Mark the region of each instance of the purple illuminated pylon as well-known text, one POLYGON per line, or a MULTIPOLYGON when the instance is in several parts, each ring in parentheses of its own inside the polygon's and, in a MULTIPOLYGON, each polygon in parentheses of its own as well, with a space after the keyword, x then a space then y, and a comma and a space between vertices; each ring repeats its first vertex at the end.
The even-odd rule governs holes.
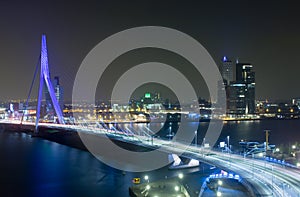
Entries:
POLYGON ((45 82, 49 92, 57 117, 60 124, 64 124, 64 122, 63 115, 56 97, 55 94, 52 83, 51 82, 49 71, 48 62, 48 56, 47 51, 46 36, 44 35, 42 35, 41 54, 41 68, 40 77, 39 90, 37 107, 36 116, 36 131, 37 129, 40 116, 40 112, 43 88, 45 82))

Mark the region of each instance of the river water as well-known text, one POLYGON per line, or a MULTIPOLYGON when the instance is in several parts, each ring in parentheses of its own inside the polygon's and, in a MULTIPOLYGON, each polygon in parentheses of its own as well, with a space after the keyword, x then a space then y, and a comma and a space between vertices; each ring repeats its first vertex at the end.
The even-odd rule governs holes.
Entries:
MULTIPOLYGON (((227 136, 229 136, 230 142, 229 142, 235 149, 239 147, 239 143, 241 140, 246 141, 256 141, 262 143, 266 140, 265 130, 269 130, 269 143, 278 146, 284 145, 288 146, 296 143, 300 143, 300 119, 282 120, 274 120, 268 119, 266 120, 240 121, 231 121, 223 122, 223 128, 221 133, 216 143, 217 144, 210 144, 210 146, 218 147, 219 142, 223 141, 227 144, 227 136)), ((189 122, 182 125, 175 123, 164 124, 162 123, 151 123, 148 127, 154 131, 158 131, 157 134, 162 138, 168 139, 168 134, 172 133, 176 133, 177 128, 181 126, 187 130, 185 132, 195 132, 190 128, 196 128, 197 123, 198 125, 197 140, 198 144, 202 144, 209 124, 208 122, 202 122, 198 123, 194 122, 189 122)), ((136 132, 142 129, 141 125, 131 125, 126 127, 133 128, 136 132)), ((211 143, 206 141, 205 141, 205 143, 211 143)), ((212 122, 211 124, 217 124, 212 122)), ((194 141, 191 143, 195 143, 194 141)))
MULTIPOLYGON (((128 196, 128 189, 132 184, 132 179, 136 177, 142 177, 147 174, 151 180, 157 180, 177 176, 178 172, 170 170, 166 167, 155 171, 141 173, 123 172, 107 166, 96 159, 88 152, 80 150, 38 138, 33 138, 29 135, 20 132, 0 131, 0 196, 102 196, 119 197, 128 196)), ((225 123, 220 137, 218 141, 225 141, 227 136, 230 135, 230 144, 237 147, 240 140, 256 141, 263 142, 265 137, 264 130, 266 129, 270 130, 270 143, 275 145, 284 144, 288 145, 300 141, 300 120, 263 120, 259 121, 252 121, 230 122, 225 123)), ((197 169, 184 170, 185 178, 186 183, 190 184, 191 190, 196 193, 200 188, 204 180, 213 170, 206 166, 202 166, 197 169)), ((209 123, 205 122, 199 124, 198 141, 200 145, 204 133, 209 123)), ((169 132, 169 125, 159 133, 162 137, 169 132)), ((152 123, 149 128, 158 128, 163 126, 157 123, 152 123)), ((171 133, 177 127, 176 124, 171 124, 171 133)), ((138 125, 130 125, 138 130, 138 125)))

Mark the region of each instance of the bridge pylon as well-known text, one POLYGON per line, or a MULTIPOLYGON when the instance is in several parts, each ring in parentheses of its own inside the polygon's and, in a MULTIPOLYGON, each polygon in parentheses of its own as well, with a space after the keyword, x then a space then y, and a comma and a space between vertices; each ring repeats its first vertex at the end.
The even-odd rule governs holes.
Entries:
POLYGON ((41 101, 42 101, 44 82, 49 92, 50 97, 56 114, 58 118, 58 122, 61 124, 64 124, 63 114, 55 94, 53 86, 51 81, 48 63, 48 56, 46 39, 46 35, 42 35, 41 46, 40 70, 39 90, 38 95, 36 114, 36 121, 35 128, 37 133, 38 129, 38 126, 40 117, 41 101))

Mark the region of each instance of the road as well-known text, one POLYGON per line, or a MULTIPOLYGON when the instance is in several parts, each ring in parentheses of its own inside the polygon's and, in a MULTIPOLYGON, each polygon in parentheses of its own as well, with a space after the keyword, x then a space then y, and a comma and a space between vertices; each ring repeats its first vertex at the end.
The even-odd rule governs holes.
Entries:
MULTIPOLYGON (((136 135, 132 133, 126 134, 116 131, 92 127, 85 127, 78 125, 60 125, 56 124, 42 123, 40 125, 52 128, 59 128, 75 130, 79 132, 84 132, 96 134, 108 134, 120 137, 121 136, 123 140, 129 143, 134 143, 140 145, 161 147, 161 150, 168 153, 179 153, 185 150, 184 156, 192 158, 228 171, 230 171, 240 175, 243 179, 246 186, 248 185, 253 191, 253 195, 258 196, 265 196, 300 197, 300 169, 287 167, 282 164, 272 163, 265 160, 250 158, 246 158, 240 155, 226 153, 194 146, 186 145, 182 143, 157 139, 153 141, 149 140, 149 136, 144 136, 136 135)), ((3 122, 13 124, 20 124, 20 121, 0 121, 3 122)), ((32 123, 22 123, 29 125, 35 125, 32 123)))

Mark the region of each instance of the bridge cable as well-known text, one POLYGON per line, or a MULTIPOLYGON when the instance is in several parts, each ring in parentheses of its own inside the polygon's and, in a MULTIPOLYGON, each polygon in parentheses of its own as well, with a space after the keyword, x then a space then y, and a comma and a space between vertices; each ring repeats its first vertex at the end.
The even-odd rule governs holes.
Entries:
POLYGON ((34 84, 35 80, 38 70, 41 58, 41 54, 40 53, 38 60, 38 62, 37 62, 33 78, 31 84, 28 94, 27 101, 26 99, 25 109, 22 115, 21 122, 21 126, 22 124, 25 113, 26 109, 27 111, 28 104, 31 94, 34 84))

